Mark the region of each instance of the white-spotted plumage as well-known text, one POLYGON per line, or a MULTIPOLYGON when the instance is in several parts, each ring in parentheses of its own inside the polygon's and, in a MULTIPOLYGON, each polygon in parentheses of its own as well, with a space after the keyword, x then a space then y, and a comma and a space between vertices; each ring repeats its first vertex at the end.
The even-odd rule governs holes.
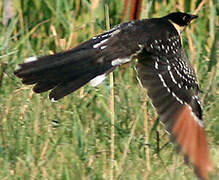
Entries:
POLYGON ((179 83, 177 84, 179 88, 182 88, 181 84, 179 83))
POLYGON ((159 62, 155 61, 155 69, 158 69, 158 63, 159 62))
POLYGON ((176 100, 182 104, 184 104, 184 102, 173 92, 172 91, 172 96, 175 97, 176 100))
POLYGON ((157 47, 158 51, 162 50, 161 49, 159 45, 157 47))
POLYGON ((168 87, 167 86, 161 74, 158 74, 159 77, 164 87, 168 87))
POLYGON ((195 95, 192 97, 192 98, 197 101, 197 102, 201 107, 201 104, 199 96, 195 95))
MULTIPOLYGON (((182 104, 184 104, 184 103, 175 93, 171 91, 169 87, 167 85, 162 75, 160 74, 158 74, 159 77, 163 85, 167 90, 170 94, 171 92, 171 94, 176 100, 182 104)), ((177 82, 176 83, 177 85, 177 82)))
POLYGON ((130 58, 118 58, 114 60, 111 62, 112 67, 113 66, 118 66, 129 62, 130 60, 130 58))
POLYGON ((93 45, 93 48, 99 48, 100 47, 101 49, 101 45, 102 45, 108 41, 108 39, 106 39, 102 40, 102 41, 98 43, 93 45))
MULTIPOLYGON (((152 102, 157 109, 161 119, 164 123, 169 133, 177 138, 174 133, 174 125, 177 121, 176 116, 178 116, 182 107, 189 106, 192 116, 190 114, 188 108, 184 111, 180 120, 184 121, 184 114, 185 118, 189 114, 188 121, 194 119, 201 126, 203 126, 200 107, 196 107, 200 102, 198 96, 194 96, 199 91, 196 81, 195 73, 190 65, 184 52, 180 40, 180 32, 178 33, 170 23, 169 20, 178 20, 178 18, 169 18, 173 16, 166 16, 160 19, 149 19, 126 22, 119 25, 105 33, 94 37, 86 42, 71 50, 60 54, 39 57, 39 61, 33 63, 29 63, 37 60, 37 57, 31 57, 26 60, 26 64, 21 64, 15 74, 27 84, 36 84, 33 91, 40 93, 51 89, 50 98, 52 102, 61 98, 78 89, 90 81, 91 86, 96 86, 100 84, 105 80, 106 76, 118 66, 127 63, 134 57, 138 57, 139 77, 143 84, 148 90, 148 95, 152 98, 152 102), (197 102, 195 105, 193 102, 197 102)), ((182 133, 188 132, 184 125, 182 133)), ((197 135, 198 131, 194 131, 196 136, 201 137, 197 135)), ((194 157, 201 157, 201 153, 194 157)), ((202 142, 196 140, 195 144, 202 142)), ((194 147, 196 151, 200 147, 194 147)), ((188 147, 188 140, 185 147, 188 147)), ((184 138, 181 134, 180 139, 184 138)), ((186 134, 185 138, 190 137, 186 134)), ((179 143, 183 150, 184 147, 179 143)), ((193 135, 191 129, 189 132, 193 135)), ((195 151, 189 151, 194 154, 195 151)), ((184 153, 190 158, 188 154, 184 153)), ((197 161, 198 163, 204 161, 197 161)))
POLYGON ((100 49, 104 49, 108 46, 101 46, 100 49))
POLYGON ((176 85, 177 83, 171 71, 168 71, 172 80, 176 85))

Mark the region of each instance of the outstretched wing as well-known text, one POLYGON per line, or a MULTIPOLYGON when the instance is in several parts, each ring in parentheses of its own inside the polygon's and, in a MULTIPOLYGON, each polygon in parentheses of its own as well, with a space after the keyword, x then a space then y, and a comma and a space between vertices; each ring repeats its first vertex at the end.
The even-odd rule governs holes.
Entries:
POLYGON ((199 96, 199 87, 195 73, 186 56, 182 48, 180 36, 175 28, 168 22, 159 21, 159 23, 154 23, 157 19, 153 19, 142 24, 142 21, 136 21, 120 28, 109 40, 106 40, 97 47, 102 49, 101 53, 106 57, 105 61, 110 61, 112 66, 117 66, 127 62, 125 59, 129 57, 137 56, 138 60, 137 69, 141 83, 148 89, 148 93, 160 117, 161 122, 165 125, 166 130, 171 134, 172 141, 175 142, 189 160, 194 164, 197 175, 204 179, 207 179, 208 173, 212 168, 208 150, 208 145, 203 127, 202 112, 199 96))
POLYGON ((75 91, 90 81, 93 86, 100 84, 110 72, 120 65, 128 62, 132 56, 139 52, 142 48, 139 44, 139 39, 134 35, 140 32, 139 28, 132 28, 143 24, 142 20, 135 22, 129 22, 121 24, 102 34, 98 35, 70 50, 50 55, 29 58, 22 64, 20 64, 19 68, 13 73, 21 79, 23 83, 28 85, 35 84, 33 89, 35 93, 40 93, 51 90, 49 96, 51 100, 57 100, 75 91))
POLYGON ((107 74, 122 64, 129 62, 133 56, 137 56, 139 61, 137 67, 140 79, 143 85, 148 89, 148 93, 151 98, 153 103, 157 110, 161 120, 174 141, 180 146, 182 150, 195 166, 197 170, 197 174, 206 180, 208 171, 212 166, 209 157, 207 143, 203 127, 202 116, 202 112, 199 100, 197 80, 195 74, 182 49, 179 34, 172 24, 167 20, 160 18, 156 19, 148 19, 123 23, 108 31, 89 40, 70 50, 52 55, 32 58, 28 59, 28 62, 21 64, 19 69, 15 71, 15 75, 22 79, 22 82, 26 84, 35 84, 33 91, 39 93, 51 90, 49 98, 53 100, 57 100, 65 96, 78 89, 90 81, 95 86, 104 80, 107 74))
POLYGON ((35 84, 33 89, 35 93, 40 93, 51 90, 49 97, 53 100, 57 100, 75 91, 90 81, 93 86, 100 84, 110 72, 120 65, 128 62, 135 56, 145 47, 148 45, 151 36, 164 36, 168 37, 172 35, 169 30, 170 22, 158 19, 146 19, 144 20, 134 21, 123 23, 102 34, 96 36, 72 49, 67 51, 45 56, 28 58, 23 64, 20 64, 20 68, 15 71, 15 75, 22 79, 23 84, 35 84))
POLYGON ((209 156, 207 140, 203 129, 202 112, 199 97, 199 89, 195 73, 182 49, 180 38, 179 36, 174 36, 169 39, 151 40, 151 45, 143 50, 138 57, 137 71, 142 84, 148 89, 148 94, 152 101, 160 117, 161 122, 163 123, 166 129, 171 135, 172 140, 176 142, 187 158, 189 158, 195 167, 197 175, 206 180, 208 172, 212 167, 209 156))

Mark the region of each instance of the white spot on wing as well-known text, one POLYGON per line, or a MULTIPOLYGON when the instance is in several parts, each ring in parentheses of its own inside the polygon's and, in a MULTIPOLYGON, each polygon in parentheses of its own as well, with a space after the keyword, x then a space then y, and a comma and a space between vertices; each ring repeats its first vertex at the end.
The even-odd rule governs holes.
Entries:
POLYGON ((112 67, 113 66, 118 66, 126 63, 130 61, 130 59, 128 58, 118 58, 114 60, 111 62, 112 67))
POLYGON ((176 98, 176 100, 182 104, 183 104, 183 101, 180 99, 178 97, 174 92, 172 92, 172 96, 176 98))
POLYGON ((107 41, 109 40, 107 39, 103 40, 102 39, 101 44, 102 44, 106 42, 107 41))
POLYGON ((104 74, 97 76, 90 81, 90 85, 94 87, 99 85, 106 79, 106 75, 104 74))
POLYGON ((159 45, 157 47, 158 51, 162 50, 161 49, 159 45))
POLYGON ((176 85, 177 83, 171 71, 168 71, 172 80, 176 85))
POLYGON ((158 64, 156 60, 155 63, 155 69, 158 69, 158 64))
POLYGON ((178 96, 177 97, 175 93, 170 91, 170 90, 165 82, 165 81, 162 76, 163 75, 159 74, 158 75, 164 87, 166 87, 167 91, 172 94, 172 95, 176 100, 182 104, 184 103, 178 96))
POLYGON ((158 74, 158 75, 160 79, 163 84, 164 87, 168 87, 167 86, 161 74, 158 74))
POLYGON ((108 46, 101 46, 100 49, 104 49, 108 46))
POLYGON ((37 57, 33 56, 35 57, 30 57, 28 58, 23 62, 28 63, 38 60, 37 59, 37 57))
MULTIPOLYGON (((93 44, 93 48, 98 48, 99 47, 107 41, 109 40, 107 39, 105 39, 100 42, 94 45, 93 44)), ((107 46, 102 46, 105 47, 107 46)), ((101 47, 101 49, 102 49, 102 48, 101 47)), ((104 49, 104 48, 103 47, 103 49, 104 49)))
POLYGON ((98 44, 93 45, 93 48, 98 48, 100 45, 100 43, 96 43, 98 44))

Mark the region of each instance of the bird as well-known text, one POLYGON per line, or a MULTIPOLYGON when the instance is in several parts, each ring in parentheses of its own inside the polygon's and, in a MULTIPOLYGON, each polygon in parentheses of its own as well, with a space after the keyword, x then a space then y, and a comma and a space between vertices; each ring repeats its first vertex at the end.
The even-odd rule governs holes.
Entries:
POLYGON ((71 49, 66 51, 44 56, 27 58, 14 72, 16 76, 22 79, 22 83, 28 85, 34 85, 33 90, 36 93, 42 93, 50 90, 49 97, 51 101, 56 101, 77 90, 89 82, 93 86, 99 85, 106 79, 107 75, 118 67, 131 61, 137 59, 136 68, 138 78, 143 87, 147 89, 147 92, 159 116, 161 122, 170 136, 170 141, 176 144, 177 149, 184 154, 185 159, 189 160, 194 165, 194 171, 199 179, 207 180, 210 172, 214 169, 210 157, 207 139, 205 134, 200 97, 200 90, 195 72, 182 46, 181 38, 181 34, 186 27, 199 16, 182 12, 174 12, 162 17, 138 20, 124 22, 103 33, 93 37, 71 49))

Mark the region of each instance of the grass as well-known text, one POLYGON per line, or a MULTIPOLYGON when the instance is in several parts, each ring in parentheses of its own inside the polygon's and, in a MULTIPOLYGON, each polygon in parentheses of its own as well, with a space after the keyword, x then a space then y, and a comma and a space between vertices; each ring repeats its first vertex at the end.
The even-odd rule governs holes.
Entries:
MULTIPOLYGON (((87 85, 83 88, 56 103, 51 103, 47 97, 48 92, 41 95, 33 94, 30 86, 25 86, 13 75, 14 67, 28 56, 48 54, 70 48, 94 35, 106 30, 105 5, 108 3, 111 27, 120 22, 122 11, 122 1, 94 0, 60 0, 52 1, 48 0, 40 1, 26 0, 25 2, 16 0, 14 3, 17 15, 7 26, 0 24, 0 163, 1 167, 0 174, 0 179, 109 179, 112 165, 111 158, 111 113, 109 105, 111 95, 109 78, 102 86, 94 88, 87 85)), ((175 155, 174 146, 168 142, 168 136, 158 123, 157 116, 150 102, 146 97, 144 90, 137 83, 134 63, 116 70, 114 74, 114 90, 115 110, 113 179, 172 179, 176 180, 195 179, 192 168, 185 165, 181 156, 175 155)), ((185 1, 171 1, 144 1, 142 17, 156 17, 164 15, 172 11, 179 10, 190 12, 198 11, 199 17, 186 31, 183 36, 183 45, 197 72, 202 92, 203 110, 210 150, 215 170, 211 179, 218 179, 219 169, 219 113, 218 92, 217 51, 218 27, 217 7, 215 1, 201 1, 197 0, 185 1)), ((0 15, 3 11, 3 5, 1 0, 0 5, 0 15)))

